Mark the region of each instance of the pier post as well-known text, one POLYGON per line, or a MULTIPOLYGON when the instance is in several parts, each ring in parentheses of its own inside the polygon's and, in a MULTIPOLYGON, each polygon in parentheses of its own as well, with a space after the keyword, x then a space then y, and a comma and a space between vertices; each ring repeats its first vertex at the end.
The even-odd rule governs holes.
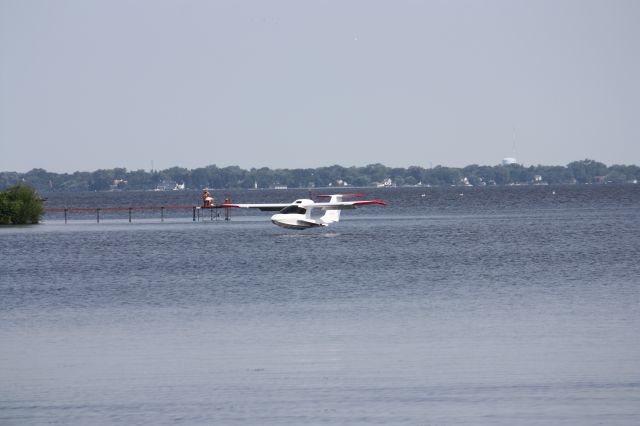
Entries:
POLYGON ((164 206, 161 206, 161 222, 164 222, 164 206))
POLYGON ((98 207, 96 210, 96 215, 97 223, 101 222, 100 221, 100 210, 98 207))
POLYGON ((193 209, 193 222, 197 221, 196 220, 196 206, 194 206, 193 209))
POLYGON ((67 214, 68 210, 66 207, 64 210, 64 214, 65 224, 67 224, 67 214))
POLYGON ((128 215, 129 223, 133 222, 132 221, 132 209, 130 206, 128 209, 128 215))

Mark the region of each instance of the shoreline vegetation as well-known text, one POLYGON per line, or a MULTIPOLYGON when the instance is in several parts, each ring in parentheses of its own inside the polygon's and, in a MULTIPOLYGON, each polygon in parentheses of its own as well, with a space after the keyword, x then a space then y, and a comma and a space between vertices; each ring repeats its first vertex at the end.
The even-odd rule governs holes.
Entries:
POLYGON ((34 189, 24 184, 17 184, 0 193, 0 225, 15 225, 38 224, 45 211, 43 204, 43 200, 39 197, 34 189))
POLYGON ((238 166, 220 167, 214 165, 193 169, 174 167, 163 170, 139 170, 131 171, 124 168, 102 169, 91 172, 55 173, 40 169, 34 169, 26 173, 10 172, 0 172, 0 190, 18 185, 22 187, 27 185, 41 192, 66 192, 128 190, 159 190, 212 188, 221 189, 347 187, 446 186, 522 185, 533 184, 616 184, 637 183, 640 179, 640 167, 633 165, 607 165, 593 160, 588 159, 572 162, 565 166, 525 166, 518 164, 511 164, 491 166, 471 165, 461 168, 438 166, 431 168, 413 166, 406 168, 391 168, 378 163, 360 167, 345 167, 337 165, 325 167, 298 169, 278 169, 262 168, 242 169, 238 166))

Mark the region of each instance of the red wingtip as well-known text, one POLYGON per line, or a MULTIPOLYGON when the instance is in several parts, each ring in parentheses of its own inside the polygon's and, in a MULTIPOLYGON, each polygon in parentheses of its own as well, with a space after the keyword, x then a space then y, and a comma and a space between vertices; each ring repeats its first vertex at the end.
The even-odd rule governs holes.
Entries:
POLYGON ((371 201, 367 201, 355 202, 354 205, 371 205, 373 204, 386 206, 386 203, 380 200, 369 200, 371 201))

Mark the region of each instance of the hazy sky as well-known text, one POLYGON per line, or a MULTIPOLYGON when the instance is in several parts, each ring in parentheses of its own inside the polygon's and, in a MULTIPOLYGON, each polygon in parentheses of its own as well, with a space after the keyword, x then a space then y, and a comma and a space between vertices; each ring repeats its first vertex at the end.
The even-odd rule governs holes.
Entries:
POLYGON ((331 165, 358 166, 379 162, 390 166, 496 164, 505 156, 515 156, 523 164, 566 164, 572 160, 590 158, 610 164, 640 164, 640 1, 489 0, 449 1, 182 1, 0 0, 0 171, 24 171, 39 167, 56 172, 121 167, 132 169, 166 168, 174 165, 192 168, 207 165, 253 167, 311 167, 331 165))

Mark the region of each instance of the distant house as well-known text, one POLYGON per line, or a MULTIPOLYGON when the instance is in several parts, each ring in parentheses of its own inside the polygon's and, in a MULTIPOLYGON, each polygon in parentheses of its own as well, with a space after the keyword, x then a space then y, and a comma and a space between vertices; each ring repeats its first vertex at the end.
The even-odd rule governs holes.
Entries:
POLYGON ((174 181, 167 180, 163 180, 158 184, 154 190, 155 191, 177 190, 185 190, 185 185, 184 183, 180 183, 180 184, 174 181))
POLYGON ((120 189, 121 189, 128 184, 127 180, 121 179, 114 179, 109 187, 110 190, 113 191, 120 189))
POLYGON ((396 186, 393 182, 391 178, 386 178, 382 181, 384 182, 376 182, 374 183, 376 187, 394 187, 396 186))

